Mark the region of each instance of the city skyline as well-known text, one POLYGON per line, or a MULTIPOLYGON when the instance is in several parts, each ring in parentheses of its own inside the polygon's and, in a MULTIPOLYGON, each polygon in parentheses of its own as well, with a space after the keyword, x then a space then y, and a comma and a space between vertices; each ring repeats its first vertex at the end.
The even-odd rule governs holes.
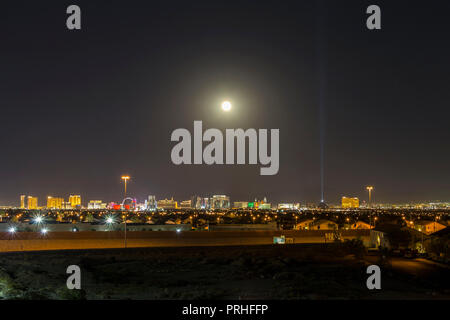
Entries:
MULTIPOLYGON (((388 202, 381 199, 377 201, 373 201, 373 197, 374 187, 368 185, 361 188, 365 191, 364 195, 355 192, 346 194, 342 194, 337 197, 335 201, 326 201, 323 203, 335 206, 341 203, 343 208, 353 208, 363 206, 371 206, 371 204, 386 205, 424 204, 425 203, 431 204, 440 203, 450 203, 450 200, 442 199, 417 199, 405 202, 388 202)), ((83 207, 87 207, 88 202, 83 206, 81 199, 86 199, 86 197, 70 193, 67 203, 59 194, 48 195, 40 199, 46 199, 47 205, 38 205, 37 201, 40 197, 33 194, 20 194, 20 208, 26 208, 25 204, 34 201, 32 206, 34 210, 38 207, 43 208, 49 208, 56 207, 62 209, 71 207, 75 209, 74 203, 83 207), (56 206, 49 205, 50 201, 53 203, 56 201, 60 204, 56 206)), ((217 195, 217 192, 208 192, 202 195, 195 192, 189 196, 182 198, 175 196, 173 192, 170 196, 149 195, 138 197, 131 193, 127 193, 127 186, 128 180, 134 181, 129 175, 123 175, 119 178, 124 182, 124 190, 122 194, 122 198, 110 199, 106 200, 98 198, 88 198, 90 202, 99 202, 107 204, 115 203, 119 204, 129 198, 146 202, 146 197, 151 197, 162 200, 174 199, 179 203, 184 202, 195 197, 203 197, 210 198, 217 195)), ((283 199, 274 201, 274 203, 282 204, 285 203, 296 203, 311 207, 320 203, 311 200, 294 198, 289 200, 283 199)), ((235 198, 229 195, 226 191, 225 193, 229 199, 234 199, 229 203, 238 202, 245 202, 260 201, 257 199, 267 199, 267 194, 260 196, 235 198)), ((15 204, 4 204, 0 203, 0 206, 9 207, 15 207, 15 204)), ((322 203, 323 199, 319 202, 322 203)))
MULTIPOLYGON (((146 203, 151 197, 153 202, 165 201, 170 199, 179 205, 184 202, 189 201, 195 201, 194 198, 203 199, 213 199, 213 197, 222 196, 212 192, 205 194, 193 194, 189 197, 181 198, 173 195, 169 196, 159 196, 154 194, 139 198, 135 197, 131 194, 126 194, 124 198, 112 199, 95 199, 78 195, 70 194, 65 202, 66 197, 59 195, 51 195, 41 198, 33 194, 25 194, 21 195, 18 201, 19 205, 13 204, 6 205, 0 204, 1 207, 19 207, 25 209, 30 209, 30 200, 32 204, 32 209, 43 208, 70 209, 74 209, 78 206, 81 208, 88 208, 90 203, 100 203, 108 206, 111 204, 119 204, 123 202, 127 199, 134 199, 135 203, 142 204, 146 203), (41 201, 39 205, 39 198, 41 201)), ((334 207, 353 208, 391 205, 395 206, 402 205, 422 205, 426 204, 431 205, 446 204, 450 204, 450 201, 440 200, 435 200, 403 202, 394 203, 382 201, 371 201, 371 197, 367 194, 367 198, 348 194, 339 196, 338 201, 326 203, 334 207)), ((275 201, 266 195, 260 197, 248 198, 233 198, 228 194, 224 194, 228 198, 229 208, 237 208, 231 204, 260 202, 270 204, 272 209, 281 204, 297 204, 303 207, 314 207, 320 204, 312 201, 295 199, 291 201, 275 201)), ((370 189, 371 193, 374 189, 373 186, 367 186, 366 190, 370 189)), ((198 208, 195 205, 190 208, 198 208)), ((183 208, 182 206, 177 208, 183 208)))

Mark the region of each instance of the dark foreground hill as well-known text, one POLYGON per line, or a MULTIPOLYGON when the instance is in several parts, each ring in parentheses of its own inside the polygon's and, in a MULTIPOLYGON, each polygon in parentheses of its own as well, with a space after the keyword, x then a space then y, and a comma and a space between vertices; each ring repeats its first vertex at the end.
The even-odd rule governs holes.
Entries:
POLYGON ((427 299, 450 299, 449 269, 417 260, 396 259, 393 263, 384 261, 382 267, 382 290, 369 291, 366 286, 366 269, 369 264, 379 262, 378 257, 365 257, 353 247, 343 244, 295 244, 287 245, 161 248, 140 248, 6 253, 0 254, 0 297, 10 299, 216 299, 427 299), (66 267, 76 264, 80 266, 82 275, 82 290, 66 290, 66 267))

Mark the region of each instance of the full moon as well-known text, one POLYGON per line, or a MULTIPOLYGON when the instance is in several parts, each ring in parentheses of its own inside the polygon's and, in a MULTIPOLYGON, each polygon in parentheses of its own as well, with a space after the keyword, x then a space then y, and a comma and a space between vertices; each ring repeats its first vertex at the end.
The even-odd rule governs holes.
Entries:
POLYGON ((224 101, 221 106, 224 111, 230 111, 232 106, 230 102, 228 101, 224 101))

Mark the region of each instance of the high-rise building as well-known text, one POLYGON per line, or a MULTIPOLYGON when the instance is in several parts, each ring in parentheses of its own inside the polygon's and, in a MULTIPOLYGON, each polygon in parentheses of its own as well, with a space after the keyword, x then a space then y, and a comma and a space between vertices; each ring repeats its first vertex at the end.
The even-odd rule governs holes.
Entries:
POLYGON ((209 210, 211 207, 211 198, 205 197, 201 199, 201 202, 200 209, 204 209, 209 210))
POLYGON ((180 204, 180 208, 184 209, 188 209, 192 208, 192 200, 184 200, 186 201, 181 201, 180 204))
POLYGON ((79 195, 70 195, 69 197, 69 201, 72 207, 72 208, 76 208, 77 206, 81 206, 81 196, 79 195))
POLYGON ((28 209, 33 210, 33 209, 37 209, 38 207, 38 199, 37 197, 29 196, 28 195, 27 202, 28 202, 27 205, 28 209))
POLYGON ((102 202, 101 200, 93 200, 89 201, 87 206, 89 210, 90 209, 105 209, 107 208, 107 204, 102 202))
POLYGON ((25 195, 21 195, 20 198, 20 207, 21 209, 25 209, 25 200, 26 196, 25 195))
POLYGON ((155 195, 149 195, 148 197, 147 206, 147 210, 156 210, 157 208, 157 203, 155 195))
POLYGON ((62 202, 62 207, 60 208, 65 209, 69 209, 69 210, 73 208, 70 202, 62 202))
POLYGON ((345 197, 342 197, 342 208, 358 208, 359 206, 359 199, 356 197, 351 198, 347 197, 343 196, 345 197))
POLYGON ((158 208, 169 209, 176 209, 178 208, 178 204, 177 201, 174 200, 173 197, 170 199, 158 200, 157 202, 157 206, 158 208))
POLYGON ((197 209, 201 209, 202 205, 202 198, 199 196, 195 195, 191 197, 191 202, 192 208, 197 209))
POLYGON ((264 199, 262 201, 258 201, 256 198, 254 202, 253 201, 253 206, 250 206, 255 209, 259 209, 264 210, 271 209, 271 204, 269 203, 267 203, 267 199, 265 196, 264 199))
POLYGON ((52 209, 61 209, 63 205, 64 200, 63 198, 48 196, 47 201, 47 208, 52 209))
POLYGON ((300 206, 300 204, 298 203, 279 203, 277 207, 278 209, 283 210, 297 210, 300 206))
POLYGON ((271 208, 271 204, 269 203, 263 202, 265 203, 260 203, 258 207, 258 209, 263 210, 270 210, 271 208))
POLYGON ((223 209, 230 208, 230 197, 225 195, 213 195, 211 203, 211 208, 214 209, 223 209))
POLYGON ((244 201, 237 201, 239 202, 234 202, 234 208, 240 209, 247 208, 248 208, 248 202, 244 201))

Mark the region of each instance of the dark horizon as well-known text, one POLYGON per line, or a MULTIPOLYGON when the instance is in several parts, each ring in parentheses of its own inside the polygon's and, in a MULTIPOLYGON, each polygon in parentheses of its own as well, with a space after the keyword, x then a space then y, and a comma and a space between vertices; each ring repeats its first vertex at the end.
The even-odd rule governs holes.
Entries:
POLYGON ((26 5, 7 1, 2 6, 2 71, 0 75, 2 122, 0 173, 0 205, 17 205, 21 194, 37 196, 41 206, 48 195, 66 197, 70 194, 81 194, 83 203, 90 200, 117 201, 123 196, 122 174, 130 174, 129 194, 142 201, 149 195, 186 201, 193 195, 227 194, 232 202, 266 198, 273 203, 285 202, 318 203, 321 197, 320 156, 321 133, 324 137, 324 193, 326 203, 338 203, 342 196, 355 196, 367 201, 366 185, 374 185, 373 203, 398 203, 450 200, 449 100, 450 46, 448 40, 448 5, 441 1, 429 1, 426 6, 420 1, 376 1, 382 10, 382 30, 367 31, 365 9, 373 2, 350 0, 343 5, 332 1, 196 1, 190 2, 134 1, 126 6, 120 1, 75 1, 82 9, 82 30, 70 32, 65 26, 67 6, 73 2, 47 0, 26 5), (169 140, 172 130, 185 127, 192 133, 194 120, 202 120, 204 128, 280 129, 280 167, 277 176, 259 176, 260 165, 173 165, 169 153, 175 144, 169 140), (233 102, 233 110, 225 115, 220 109, 220 103, 228 98, 233 102), (322 109, 325 123, 321 131, 320 118, 322 109))

